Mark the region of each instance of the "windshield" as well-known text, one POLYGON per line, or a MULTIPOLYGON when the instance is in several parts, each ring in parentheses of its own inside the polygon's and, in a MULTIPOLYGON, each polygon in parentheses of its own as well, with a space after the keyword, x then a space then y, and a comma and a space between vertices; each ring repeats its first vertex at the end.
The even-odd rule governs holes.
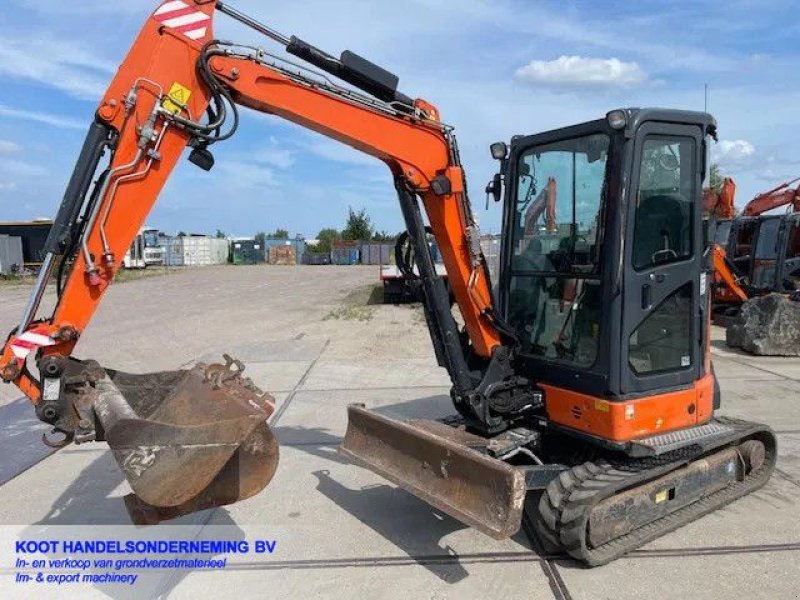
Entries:
POLYGON ((756 259, 765 260, 776 260, 778 252, 777 246, 778 244, 778 236, 781 223, 780 218, 771 218, 767 219, 763 219, 760 225, 756 250, 756 259))
POLYGON ((728 242, 732 225, 732 221, 718 221, 717 223, 715 237, 715 243, 723 247, 726 247, 728 242))
POLYGON ((587 272, 598 264, 599 253, 597 249, 600 209, 604 188, 606 159, 610 140, 606 134, 597 134, 530 148, 520 156, 518 166, 518 193, 516 211, 513 269, 542 272, 587 272))
POLYGON ((518 332, 524 353, 550 360, 588 366, 596 360, 600 326, 601 293, 599 277, 606 178, 606 164, 610 141, 607 134, 594 134, 528 148, 518 159, 517 198, 513 214, 513 240, 508 308, 508 319, 518 332))
POLYGON ((143 235, 145 247, 150 248, 159 247, 158 231, 145 231, 143 235))

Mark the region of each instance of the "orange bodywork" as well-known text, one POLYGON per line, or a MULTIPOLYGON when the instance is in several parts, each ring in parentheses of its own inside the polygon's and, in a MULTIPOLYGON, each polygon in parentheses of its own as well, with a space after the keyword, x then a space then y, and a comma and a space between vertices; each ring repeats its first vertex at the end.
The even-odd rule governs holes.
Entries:
POLYGON ((798 181, 797 179, 791 181, 784 183, 769 191, 758 195, 749 202, 744 209, 742 214, 745 216, 757 216, 780 207, 789 206, 793 212, 800 212, 800 187, 794 189, 789 186, 798 181))
MULTIPOLYGON (((403 178, 414 192, 420 195, 442 255, 448 276, 476 354, 487 357, 500 342, 499 334, 482 314, 491 308, 491 294, 485 277, 472 263, 466 234, 471 215, 465 214, 464 172, 452 159, 448 133, 435 107, 420 99, 414 102, 419 114, 406 116, 390 113, 296 81, 269 66, 250 60, 217 56, 210 63, 215 74, 227 82, 235 101, 258 111, 276 115, 349 145, 386 163, 396 178, 403 178), (431 190, 431 180, 443 174, 449 179, 451 188, 448 194, 438 195, 431 190)), ((53 333, 66 325, 79 335, 87 326, 133 239, 143 224, 190 139, 190 134, 159 116, 155 133, 161 137, 157 158, 146 171, 147 159, 126 170, 138 153, 139 125, 148 121, 160 94, 168 94, 176 83, 190 93, 182 115, 198 121, 210 103, 210 94, 199 78, 197 65, 203 46, 213 38, 211 20, 201 37, 191 38, 160 23, 157 10, 146 23, 98 107, 97 118, 119 132, 119 139, 109 168, 120 169, 110 187, 117 193, 107 192, 100 201, 99 215, 109 210, 105 231, 114 262, 105 266, 99 220, 86 234, 89 249, 99 270, 94 274, 88 273, 85 258, 79 253, 49 325, 53 333), (126 112, 126 98, 136 85, 139 94, 131 115, 126 112)), ((38 382, 21 369, 23 361, 11 351, 16 335, 4 346, 0 366, 4 379, 12 379, 35 404, 40 398, 38 382)), ((46 355, 70 356, 78 337, 39 350, 46 355)), ((195 0, 195 9, 213 18, 217 1, 195 0)))
POLYGON ((732 219, 736 216, 735 201, 736 185, 733 179, 729 178, 725 178, 723 182, 719 193, 710 188, 704 189, 704 215, 709 216, 713 215, 718 219, 727 220, 732 219))
POLYGON ((649 396, 639 399, 613 402, 544 384, 540 386, 545 392, 547 417, 555 423, 588 434, 615 442, 625 442, 648 436, 707 423, 713 416, 713 399, 714 379, 709 373, 688 389, 649 396))
POLYGON ((715 283, 722 284, 716 288, 714 293, 716 301, 730 302, 734 302, 738 301, 742 303, 747 302, 748 298, 747 294, 738 283, 736 278, 726 262, 726 251, 718 245, 714 245, 712 249, 712 261, 714 272, 715 283))
MULTIPOLYGON (((476 355, 488 358, 500 343, 500 334, 487 316, 492 311, 492 296, 485 272, 471 251, 468 237, 473 220, 467 209, 464 175, 449 133, 436 108, 423 100, 414 101, 414 114, 395 112, 293 78, 275 68, 251 58, 215 55, 208 64, 216 77, 225 84, 235 103, 285 119, 350 146, 384 162, 396 178, 422 199, 472 346, 476 355), (450 189, 434 191, 432 182, 445 176, 450 189)), ((82 253, 78 254, 52 318, 45 323, 55 343, 37 350, 45 355, 68 356, 93 315, 129 248, 190 140, 191 135, 159 111, 152 138, 159 140, 155 157, 136 159, 142 146, 139 125, 147 122, 159 104, 166 109, 165 95, 177 87, 182 91, 178 111, 197 123, 211 102, 210 92, 198 74, 197 62, 205 45, 213 39, 210 20, 201 37, 190 38, 158 21, 158 9, 145 25, 97 109, 96 118, 120 134, 111 161, 111 186, 98 200, 99 214, 109 214, 86 231, 85 238, 97 270, 90 268, 82 253), (106 263, 100 223, 104 221, 111 259, 106 263), (138 90, 136 101, 129 102, 132 89, 138 90)), ((556 423, 614 441, 625 441, 649 434, 681 428, 709 420, 713 411, 713 378, 708 375, 687 390, 616 403, 545 385, 548 417, 556 423)), ((18 336, 13 335, 3 349, 0 365, 5 380, 12 380, 35 404, 40 398, 38 382, 21 368, 23 361, 11 349, 18 336)), ((556 232, 555 206, 557 190, 554 178, 549 181, 542 210, 546 211, 546 230, 556 232)), ((193 8, 213 18, 217 0, 193 0, 193 8)), ((726 189, 732 200, 733 188, 731 181, 726 189)))
POLYGON ((556 216, 557 196, 557 183, 555 177, 550 177, 546 187, 542 190, 537 198, 528 209, 526 213, 524 222, 525 226, 525 236, 532 236, 538 234, 537 225, 540 216, 545 213, 545 229, 548 234, 553 234, 557 232, 556 216))

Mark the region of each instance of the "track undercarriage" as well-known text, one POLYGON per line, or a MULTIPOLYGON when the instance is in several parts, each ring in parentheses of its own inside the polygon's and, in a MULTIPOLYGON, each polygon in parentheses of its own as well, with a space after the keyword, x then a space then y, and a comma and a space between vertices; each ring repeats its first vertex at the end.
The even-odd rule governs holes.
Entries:
POLYGON ((626 452, 613 451, 587 444, 577 446, 574 438, 546 430, 518 428, 489 439, 467 432, 458 419, 400 422, 353 405, 349 410, 349 426, 341 452, 442 511, 498 539, 513 535, 520 527, 527 492, 542 492, 533 520, 537 534, 548 551, 566 554, 590 566, 602 565, 764 486, 774 469, 777 454, 775 434, 766 426, 730 418, 717 418, 706 425, 632 442, 626 452))

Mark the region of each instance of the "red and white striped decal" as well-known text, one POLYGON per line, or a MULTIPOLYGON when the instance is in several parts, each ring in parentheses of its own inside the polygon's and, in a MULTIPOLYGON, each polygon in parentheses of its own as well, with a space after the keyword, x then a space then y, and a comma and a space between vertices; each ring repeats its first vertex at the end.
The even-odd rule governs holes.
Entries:
POLYGON ((20 359, 24 359, 33 351, 41 347, 52 346, 56 343, 53 339, 49 337, 48 332, 46 328, 38 328, 26 332, 14 340, 10 346, 15 356, 20 359))
POLYGON ((191 6, 182 0, 170 0, 161 5, 154 14, 154 18, 165 26, 175 30, 193 40, 199 40, 205 36, 211 23, 211 17, 191 6))

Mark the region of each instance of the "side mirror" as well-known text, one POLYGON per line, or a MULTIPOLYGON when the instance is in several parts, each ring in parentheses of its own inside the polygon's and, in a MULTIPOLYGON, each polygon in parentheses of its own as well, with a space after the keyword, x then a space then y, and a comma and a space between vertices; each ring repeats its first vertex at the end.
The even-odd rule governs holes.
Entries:
POLYGON ((487 210, 488 208, 488 202, 491 195, 495 202, 500 202, 502 198, 502 187, 503 181, 501 173, 497 173, 489 183, 486 188, 487 200, 487 210))

